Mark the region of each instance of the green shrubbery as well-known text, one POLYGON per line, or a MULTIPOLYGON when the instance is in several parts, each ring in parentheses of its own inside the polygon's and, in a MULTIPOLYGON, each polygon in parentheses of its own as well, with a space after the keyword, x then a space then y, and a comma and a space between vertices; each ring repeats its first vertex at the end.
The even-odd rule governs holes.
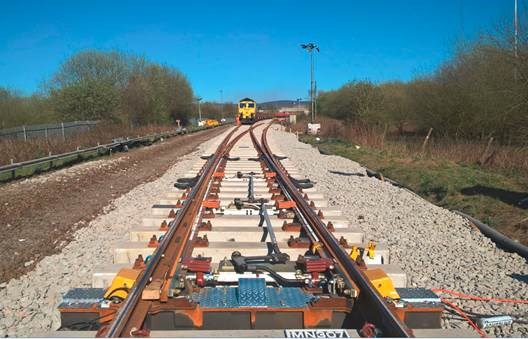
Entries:
POLYGON ((318 110, 320 114, 350 122, 361 122, 373 126, 387 127, 400 132, 409 131, 426 133, 429 128, 434 128, 435 134, 457 139, 477 139, 493 137, 503 143, 528 145, 528 44, 525 36, 520 39, 517 56, 508 39, 495 36, 490 36, 458 50, 454 57, 439 68, 433 75, 417 78, 409 82, 396 82, 377 84, 366 81, 356 81, 348 83, 336 90, 321 93, 318 98, 318 110))
POLYGON ((76 54, 67 59, 44 85, 41 94, 25 97, 7 89, 0 89, 0 128, 29 124, 65 120, 100 120, 123 123, 136 126, 154 123, 168 123, 178 119, 185 122, 193 109, 193 91, 186 77, 174 68, 150 62, 143 57, 116 51, 107 52, 88 50, 76 54))

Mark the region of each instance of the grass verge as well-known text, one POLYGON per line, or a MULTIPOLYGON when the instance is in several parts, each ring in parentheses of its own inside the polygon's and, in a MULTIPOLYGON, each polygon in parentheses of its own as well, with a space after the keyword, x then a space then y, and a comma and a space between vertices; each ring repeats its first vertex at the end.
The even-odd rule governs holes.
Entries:
POLYGON ((460 210, 486 223, 511 238, 528 246, 528 202, 522 204, 518 203, 528 197, 528 180, 520 175, 516 176, 511 176, 472 166, 441 159, 432 159, 425 157, 408 157, 377 149, 355 145, 338 139, 325 138, 317 142, 313 136, 301 135, 300 140, 304 142, 318 146, 323 153, 338 155, 355 161, 390 178, 399 182, 429 201, 444 208, 460 210))

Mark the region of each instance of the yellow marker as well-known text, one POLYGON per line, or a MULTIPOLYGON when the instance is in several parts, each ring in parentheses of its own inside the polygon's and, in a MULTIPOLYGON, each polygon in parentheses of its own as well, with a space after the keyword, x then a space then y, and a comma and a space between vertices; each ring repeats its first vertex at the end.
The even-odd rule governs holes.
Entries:
POLYGON ((363 272, 383 298, 399 299, 400 297, 395 288, 392 281, 382 269, 368 269, 363 272))
POLYGON ((322 248, 322 244, 318 242, 314 242, 316 243, 313 243, 311 250, 313 254, 317 254, 316 253, 319 248, 322 248))
POLYGON ((124 300, 127 296, 130 289, 131 289, 140 273, 141 273, 141 270, 136 269, 122 268, 117 274, 113 280, 109 288, 105 292, 104 298, 109 299, 113 297, 117 297, 124 300))
POLYGON ((360 252, 357 246, 353 246, 349 256, 352 260, 356 261, 356 259, 360 256, 360 252))
POLYGON ((374 242, 373 241, 369 241, 367 248, 367 255, 370 259, 374 259, 375 255, 375 250, 376 246, 374 242))

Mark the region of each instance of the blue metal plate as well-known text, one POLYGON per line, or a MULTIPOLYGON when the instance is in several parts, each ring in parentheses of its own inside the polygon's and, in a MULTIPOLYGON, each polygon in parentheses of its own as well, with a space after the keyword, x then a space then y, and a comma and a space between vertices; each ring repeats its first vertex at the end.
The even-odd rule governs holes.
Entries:
POLYGON ((301 308, 316 298, 314 295, 307 293, 300 288, 288 287, 281 288, 277 287, 266 287, 264 279, 260 278, 253 279, 251 278, 241 278, 239 281, 239 287, 226 287, 204 288, 197 293, 193 293, 192 298, 193 301, 199 303, 202 308, 229 308, 252 307, 294 308, 301 308))

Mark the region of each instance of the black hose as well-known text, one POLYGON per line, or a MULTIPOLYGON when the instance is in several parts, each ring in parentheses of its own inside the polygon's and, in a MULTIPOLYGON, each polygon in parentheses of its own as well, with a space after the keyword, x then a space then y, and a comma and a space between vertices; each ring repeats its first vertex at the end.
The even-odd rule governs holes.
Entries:
POLYGON ((480 230, 483 234, 489 238, 501 248, 509 252, 514 252, 518 254, 524 258, 524 259, 528 259, 528 247, 521 244, 509 238, 496 230, 474 218, 460 211, 454 210, 453 212, 457 214, 466 218, 480 230))

